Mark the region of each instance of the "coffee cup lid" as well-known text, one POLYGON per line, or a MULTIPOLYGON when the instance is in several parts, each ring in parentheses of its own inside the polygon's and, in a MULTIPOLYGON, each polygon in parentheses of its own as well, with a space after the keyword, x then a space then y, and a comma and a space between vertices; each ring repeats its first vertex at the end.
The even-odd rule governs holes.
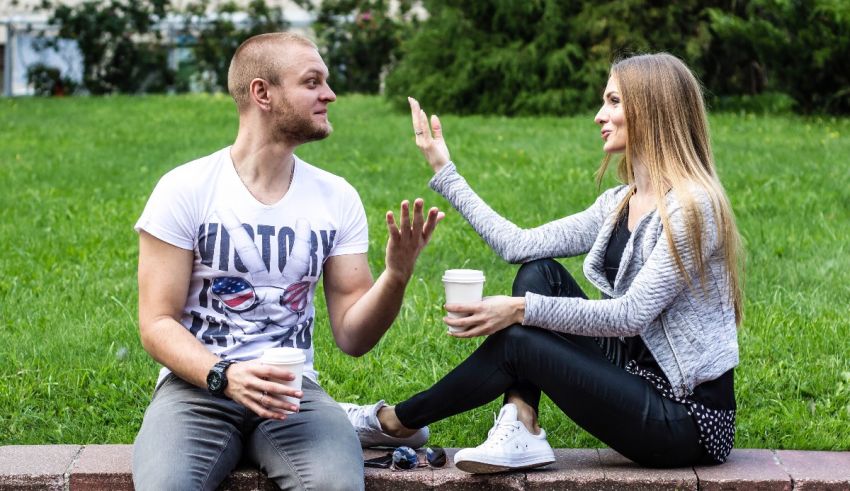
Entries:
POLYGON ((441 280, 445 282, 468 283, 476 283, 485 281, 485 277, 482 271, 469 269, 449 269, 451 270, 446 270, 441 280))
POLYGON ((271 363, 291 364, 302 363, 307 360, 303 350, 297 348, 285 347, 278 347, 276 348, 270 348, 265 350, 262 356, 262 360, 271 363))

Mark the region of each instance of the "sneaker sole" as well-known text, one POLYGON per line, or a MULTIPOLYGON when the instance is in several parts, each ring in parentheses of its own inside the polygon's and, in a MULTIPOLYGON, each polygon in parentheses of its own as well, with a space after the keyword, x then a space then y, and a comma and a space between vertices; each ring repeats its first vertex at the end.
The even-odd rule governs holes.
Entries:
POLYGON ((455 462, 455 468, 471 474, 485 474, 528 469, 545 466, 554 463, 556 460, 550 460, 539 462, 535 462, 513 466, 502 465, 476 461, 464 460, 465 461, 455 462))
POLYGON ((427 429, 414 434, 410 437, 403 438, 393 437, 384 433, 379 434, 373 431, 365 432, 358 432, 358 437, 362 448, 389 447, 408 446, 412 448, 420 448, 426 444, 430 435, 427 429))

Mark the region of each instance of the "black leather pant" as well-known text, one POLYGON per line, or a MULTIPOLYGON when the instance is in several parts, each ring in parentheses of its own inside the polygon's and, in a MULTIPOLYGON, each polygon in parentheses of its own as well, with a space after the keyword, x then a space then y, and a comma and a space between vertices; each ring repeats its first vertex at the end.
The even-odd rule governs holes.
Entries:
MULTIPOLYGON (((670 467, 687 466, 705 462, 705 453, 698 441, 698 428, 684 405, 663 397, 648 381, 623 369, 625 358, 610 348, 621 344, 589 337, 558 333, 534 327, 513 325, 489 337, 465 361, 430 388, 397 405, 396 412, 401 422, 409 428, 419 428, 436 421, 483 405, 508 392, 518 396, 536 410, 542 391, 574 422, 621 454, 639 464, 654 467, 670 467)), ((514 282, 512 295, 519 296, 532 292, 550 296, 586 296, 570 274, 557 261, 546 259, 523 264, 514 282)))

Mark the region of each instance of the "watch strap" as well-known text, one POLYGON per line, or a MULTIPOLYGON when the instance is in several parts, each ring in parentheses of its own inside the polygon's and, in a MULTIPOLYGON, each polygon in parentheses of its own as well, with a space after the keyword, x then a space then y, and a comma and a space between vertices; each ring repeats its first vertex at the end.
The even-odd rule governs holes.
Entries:
POLYGON ((229 383, 226 375, 226 371, 229 366, 235 363, 235 360, 221 360, 214 365, 210 371, 207 378, 208 384, 208 391, 214 395, 224 397, 224 391, 229 383), (211 378, 215 376, 216 376, 222 380, 221 386, 214 390, 211 384, 211 378))

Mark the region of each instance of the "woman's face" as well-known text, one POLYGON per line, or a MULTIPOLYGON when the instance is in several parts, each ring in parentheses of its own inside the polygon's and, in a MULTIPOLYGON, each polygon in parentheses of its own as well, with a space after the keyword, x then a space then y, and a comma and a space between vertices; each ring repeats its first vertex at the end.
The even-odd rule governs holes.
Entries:
POLYGON ((624 151, 626 147, 627 135, 627 131, 624 111, 618 85, 614 77, 610 77, 603 95, 603 104, 599 111, 595 117, 595 122, 601 126, 601 136, 604 142, 603 149, 606 153, 619 153, 624 151))

